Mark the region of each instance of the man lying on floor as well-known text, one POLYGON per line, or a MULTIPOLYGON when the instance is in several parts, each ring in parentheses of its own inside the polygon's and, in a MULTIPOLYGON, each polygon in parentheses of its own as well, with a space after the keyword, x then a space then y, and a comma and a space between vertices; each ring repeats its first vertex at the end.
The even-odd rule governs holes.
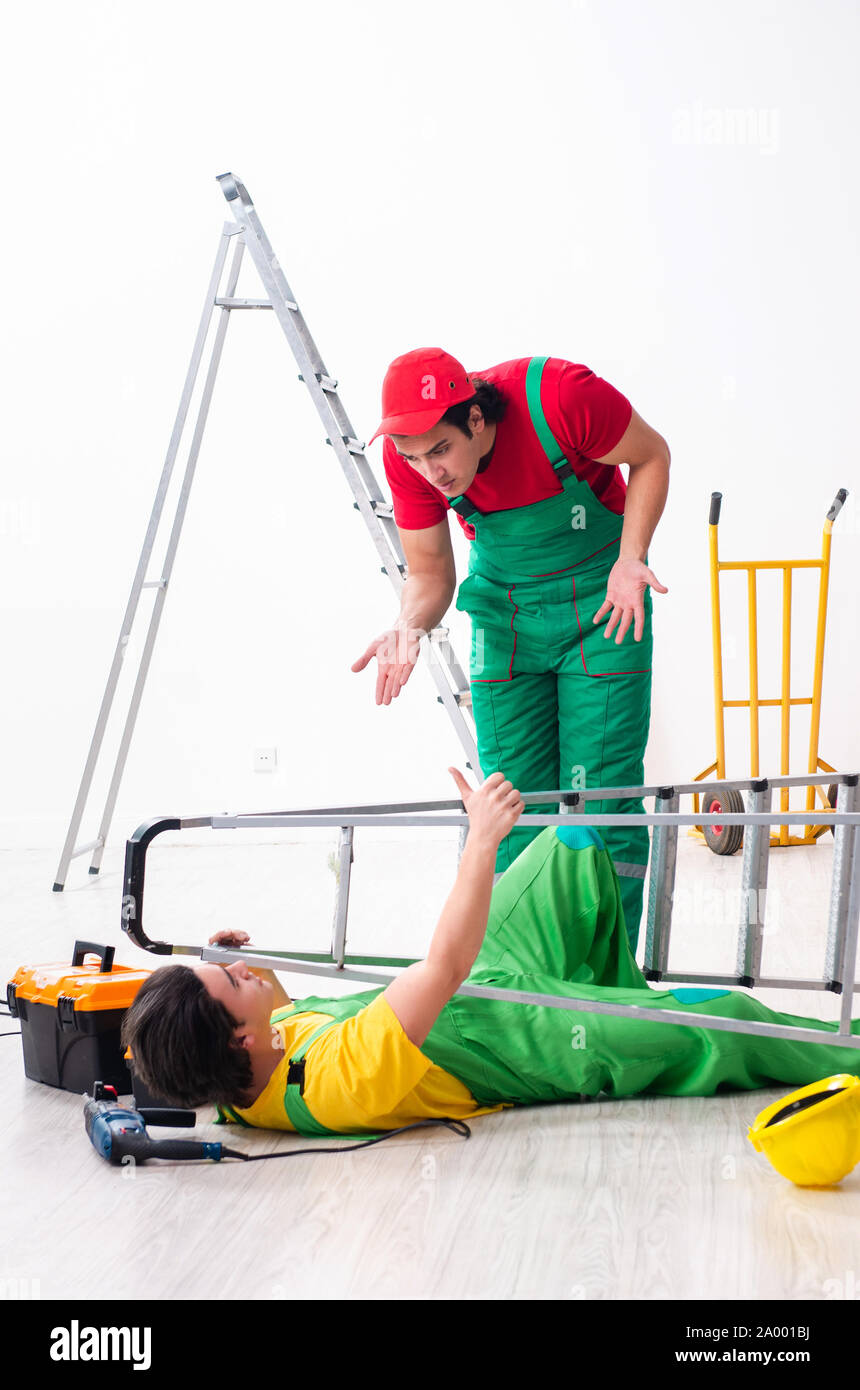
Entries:
MULTIPOLYGON (((160 967, 145 981, 125 1019, 123 1034, 143 1083, 169 1103, 190 1107, 216 1103, 221 1120, 317 1135, 379 1132, 430 1117, 468 1118, 512 1105, 631 1094, 712 1095, 718 1090, 804 1084, 858 1067, 858 1051, 835 1044, 797 1041, 456 994, 463 982, 576 998, 834 1031, 837 1025, 775 1012, 750 995, 725 989, 658 991, 649 987, 629 950, 617 874, 596 830, 576 823, 546 827, 492 887, 497 848, 525 807, 518 791, 497 772, 475 790, 451 768, 469 818, 469 832, 456 877, 424 960, 411 965, 390 985, 335 999, 289 1000, 271 972, 252 970, 243 962, 160 967)), ((249 940, 243 931, 225 931, 211 938, 217 945, 240 946, 249 940)))

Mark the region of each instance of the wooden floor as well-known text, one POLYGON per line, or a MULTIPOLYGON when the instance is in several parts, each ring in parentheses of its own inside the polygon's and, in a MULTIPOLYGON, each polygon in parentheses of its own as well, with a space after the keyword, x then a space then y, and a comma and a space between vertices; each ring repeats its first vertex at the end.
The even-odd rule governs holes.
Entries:
MULTIPOLYGON (((860 1279, 855 1223, 860 1217, 860 1167, 835 1190, 799 1190, 774 1172, 745 1136, 757 1113, 785 1090, 682 1099, 647 1098, 536 1107, 476 1119, 469 1142, 446 1132, 401 1136, 358 1153, 247 1164, 148 1165, 114 1170, 98 1156, 85 1135, 80 1097, 24 1079, 20 1042, 9 1036, 0 1050, 4 1127, 1 1284, 47 1298, 250 1299, 855 1299, 860 1279)), ((222 844, 181 845, 179 835, 153 846, 147 885, 147 930, 175 942, 201 944, 216 927, 239 924, 263 947, 309 949, 328 944, 334 883, 326 843, 252 844, 238 832, 222 844)), ((122 855, 110 852, 97 879, 77 860, 63 894, 50 892, 58 854, 38 851, 0 853, 4 910, 2 963, 7 980, 19 965, 70 957, 74 938, 114 942, 121 963, 153 965, 119 931, 122 855)), ((453 840, 420 839, 394 844, 358 840, 351 908, 351 949, 421 954, 453 878, 457 856, 453 840)), ((829 836, 815 846, 773 853, 765 963, 768 973, 818 975, 822 968, 832 846, 829 836)), ((690 839, 681 840, 672 969, 732 968, 741 858, 719 859, 690 839)), ((837 1017, 838 999, 824 994, 765 992, 765 999, 780 1009, 825 1018, 837 1017)), ((234 1145, 259 1153, 302 1145, 290 1136, 230 1129, 234 1145)), ((293 996, 326 992, 322 981, 294 975, 283 980, 293 996)), ((196 1137, 225 1138, 202 1109, 196 1137)))

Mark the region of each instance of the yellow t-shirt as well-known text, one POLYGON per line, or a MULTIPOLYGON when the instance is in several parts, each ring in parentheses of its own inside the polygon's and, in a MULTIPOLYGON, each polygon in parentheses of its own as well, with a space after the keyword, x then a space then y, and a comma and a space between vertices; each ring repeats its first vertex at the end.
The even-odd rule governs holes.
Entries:
MULTIPOLYGON (((355 1015, 330 1027, 308 1048, 303 1100, 317 1122, 337 1134, 393 1129, 424 1118, 465 1118, 502 1110, 506 1105, 479 1106, 467 1087, 453 1075, 432 1063, 408 1037, 383 993, 355 1015)), ((260 1096, 249 1108, 232 1107, 239 1119, 255 1127, 294 1131, 286 1112, 284 1099, 289 1058, 301 1047, 304 1040, 332 1015, 308 1012, 271 1022, 283 1042, 283 1056, 260 1096)))

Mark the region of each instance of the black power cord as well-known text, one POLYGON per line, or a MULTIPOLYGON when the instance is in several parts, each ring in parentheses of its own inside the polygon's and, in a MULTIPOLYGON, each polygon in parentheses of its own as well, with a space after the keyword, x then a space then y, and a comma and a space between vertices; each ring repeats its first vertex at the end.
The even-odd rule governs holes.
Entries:
POLYGON ((356 1143, 335 1147, 320 1147, 301 1149, 254 1155, 222 1147, 222 1156, 240 1159, 244 1161, 257 1161, 276 1158, 326 1153, 341 1153, 371 1146, 402 1133, 422 1127, 444 1126, 466 1139, 471 1138, 471 1130, 464 1121, 445 1118, 435 1118, 420 1121, 389 1131, 382 1135, 356 1143))

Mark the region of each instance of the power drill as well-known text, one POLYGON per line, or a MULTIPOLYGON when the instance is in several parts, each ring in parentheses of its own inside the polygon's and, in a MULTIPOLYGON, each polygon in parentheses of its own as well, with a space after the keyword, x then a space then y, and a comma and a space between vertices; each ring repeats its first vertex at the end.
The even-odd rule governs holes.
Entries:
POLYGON ((86 1099, 84 1106, 85 1127, 92 1143, 98 1153, 112 1164, 121 1165, 128 1158, 141 1163, 151 1158, 181 1160, 206 1159, 220 1161, 222 1157, 243 1157, 220 1143, 185 1140, 153 1141, 147 1134, 146 1124, 193 1128, 197 1114, 191 1110, 147 1107, 139 1110, 119 1106, 116 1088, 96 1080, 93 1087, 93 1097, 86 1099))
POLYGON ((146 1124, 193 1128, 197 1114, 189 1109, 144 1107, 139 1110, 119 1106, 116 1088, 97 1080, 93 1086, 93 1098, 85 1098, 84 1111, 86 1130, 97 1152, 111 1164, 120 1165, 127 1159, 141 1163, 151 1158, 184 1160, 233 1158, 248 1161, 322 1153, 337 1153, 366 1148, 409 1130, 443 1125, 466 1139, 470 1137, 470 1127, 463 1121, 446 1117, 419 1120, 375 1137, 335 1148, 297 1148, 274 1153, 252 1154, 231 1149, 221 1143, 178 1140, 152 1141, 147 1134, 146 1124))

